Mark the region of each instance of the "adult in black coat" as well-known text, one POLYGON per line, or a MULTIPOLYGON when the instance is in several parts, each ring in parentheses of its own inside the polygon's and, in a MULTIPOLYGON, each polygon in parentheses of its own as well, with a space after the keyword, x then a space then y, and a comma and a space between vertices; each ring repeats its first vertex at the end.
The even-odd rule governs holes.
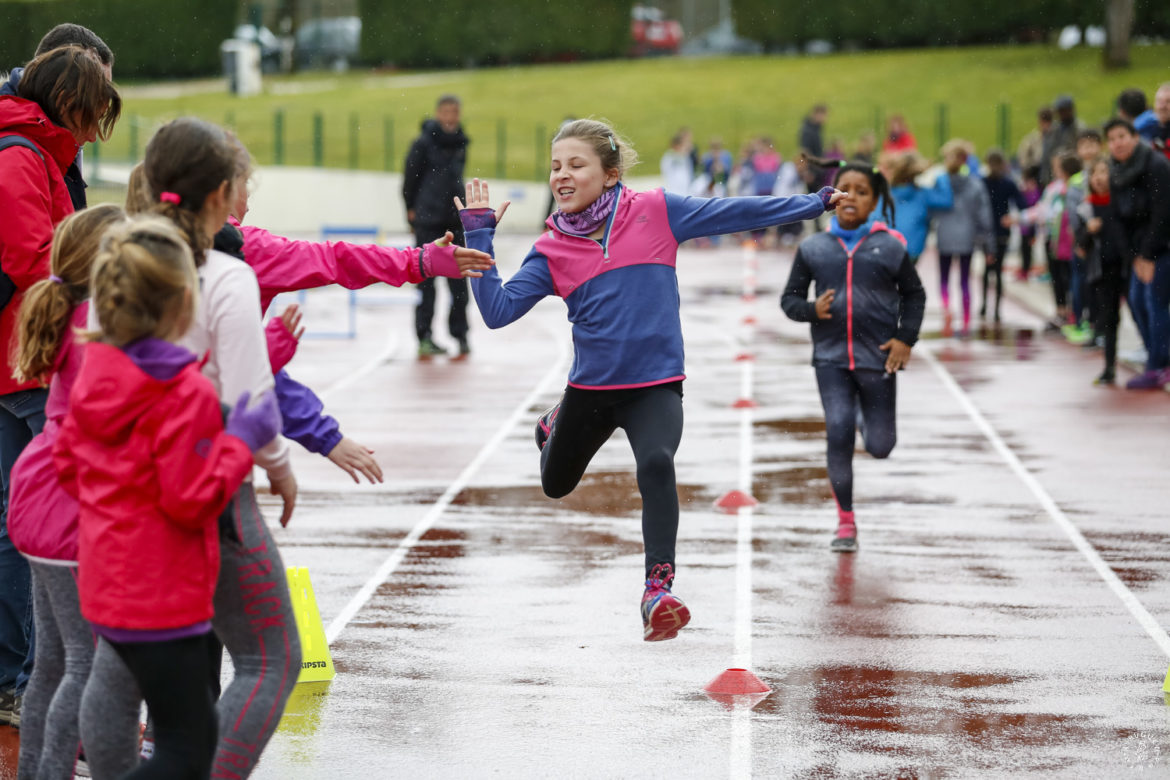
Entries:
MULTIPOLYGON (((408 218, 418 247, 433 241, 450 231, 459 245, 464 243, 463 229, 454 204, 454 197, 465 197, 463 177, 468 141, 460 122, 460 100, 453 95, 443 95, 437 101, 434 118, 423 121, 421 132, 410 148, 404 168, 403 193, 408 218)), ((420 295, 415 318, 419 357, 424 359, 437 354, 446 354, 446 350, 436 344, 432 336, 435 295, 434 279, 427 279, 418 285, 420 295)), ((448 322, 449 334, 457 340, 459 356, 469 355, 467 308, 469 295, 466 279, 447 279, 452 301, 448 322)))

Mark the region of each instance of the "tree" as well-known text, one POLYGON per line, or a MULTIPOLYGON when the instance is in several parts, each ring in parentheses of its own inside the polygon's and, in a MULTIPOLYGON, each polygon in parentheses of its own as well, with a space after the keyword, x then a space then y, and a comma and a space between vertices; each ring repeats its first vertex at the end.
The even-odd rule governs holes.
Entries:
POLYGON ((1106 18, 1106 44, 1104 48, 1104 64, 1106 68, 1127 68, 1130 64, 1129 47, 1134 18, 1134 0, 1106 0, 1105 14, 1106 18))

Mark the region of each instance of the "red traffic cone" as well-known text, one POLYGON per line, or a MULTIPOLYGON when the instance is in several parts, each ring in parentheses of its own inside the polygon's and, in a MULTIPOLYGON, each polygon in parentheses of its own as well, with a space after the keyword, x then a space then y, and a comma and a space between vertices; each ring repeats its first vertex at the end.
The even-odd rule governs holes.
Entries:
POLYGON ((748 352, 744 352, 736 355, 734 359, 735 362, 747 362, 754 361, 755 357, 753 353, 748 352))
POLYGON ((704 689, 709 697, 731 710, 741 705, 752 709, 771 693, 771 689, 749 670, 740 668, 729 668, 712 680, 704 689))
POLYGON ((736 513, 740 508, 757 506, 760 503, 754 497, 740 490, 731 490, 715 502, 715 506, 730 514, 736 513))
POLYGON ((758 404, 753 399, 747 398, 741 398, 732 403, 732 408, 740 409, 747 408, 757 408, 758 404))

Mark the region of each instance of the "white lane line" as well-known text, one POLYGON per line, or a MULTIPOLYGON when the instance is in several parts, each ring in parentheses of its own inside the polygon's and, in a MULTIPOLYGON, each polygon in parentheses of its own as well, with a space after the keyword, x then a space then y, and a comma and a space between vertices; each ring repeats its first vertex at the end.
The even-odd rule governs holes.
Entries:
POLYGON ((1032 475, 977 408, 966 393, 927 347, 919 352, 996 450, 1020 479, 1028 488, 1054 521, 1065 533, 1075 548, 1079 550, 1093 568, 1165 654, 1170 658, 1170 637, 1067 517, 1037 479, 1032 475))
MULTIPOLYGON (((752 653, 752 607, 753 507, 740 507, 737 519, 735 624, 733 659, 733 668, 751 669, 752 653)), ((729 778, 751 778, 753 761, 751 707, 739 706, 732 714, 732 729, 729 751, 729 778)), ((753 446, 752 438, 754 413, 751 406, 740 409, 739 489, 748 495, 752 494, 753 446)), ((755 292, 754 279, 757 260, 754 246, 748 243, 744 250, 744 301, 750 312, 754 308, 750 298, 755 292)), ((754 359, 740 362, 742 399, 754 400, 754 359)), ((748 352, 754 357, 755 325, 749 325, 746 332, 748 352)))
POLYGON ((560 347, 558 358, 529 394, 514 408, 513 412, 412 529, 400 542, 374 573, 331 622, 326 631, 327 643, 332 644, 358 612, 369 600, 380 585, 385 582, 413 547, 434 524, 482 465, 495 453, 514 427, 530 414, 529 410, 556 379, 565 374, 568 352, 563 338, 558 336, 556 341, 560 347))

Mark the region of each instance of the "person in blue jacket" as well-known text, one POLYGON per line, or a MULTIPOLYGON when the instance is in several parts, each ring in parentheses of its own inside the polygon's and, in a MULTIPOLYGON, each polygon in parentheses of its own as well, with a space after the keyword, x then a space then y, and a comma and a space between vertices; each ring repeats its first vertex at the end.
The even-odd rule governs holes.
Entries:
MULTIPOLYGON (((551 498, 565 497, 577 486, 593 456, 619 426, 625 431, 633 450, 643 507, 646 585, 641 605, 645 641, 672 639, 690 620, 689 610, 671 590, 675 572, 675 549, 679 510, 673 457, 681 440, 684 367, 676 263, 679 244, 689 239, 753 230, 817 217, 845 196, 827 187, 813 194, 784 197, 694 198, 653 190, 638 193, 622 185, 622 175, 637 161, 634 149, 607 124, 593 120, 579 120, 563 125, 552 142, 550 185, 558 207, 516 274, 505 285, 494 266, 472 281, 472 290, 486 325, 497 329, 520 318, 545 296, 563 298, 573 327, 574 359, 562 401, 539 418, 536 433, 544 492, 551 498)), ((467 204, 458 203, 468 247, 492 253, 494 230, 508 203, 492 211, 487 184, 476 179, 467 186, 467 204)))
POLYGON ((888 457, 896 442, 896 373, 907 365, 923 319, 926 295, 903 237, 873 217, 880 202, 887 221, 893 222, 897 213, 884 175, 867 164, 851 163, 839 168, 834 186, 852 197, 840 205, 826 232, 811 235, 799 245, 790 275, 781 297, 781 308, 790 319, 811 324, 814 368, 825 414, 828 474, 838 507, 838 528, 830 546, 836 552, 853 552, 859 548, 852 502, 853 471, 852 466, 856 428, 859 422, 866 451, 878 459, 888 457), (810 285, 815 283, 815 301, 807 300, 810 285))
POLYGON ((949 176, 939 175, 930 188, 919 187, 914 179, 926 169, 926 160, 916 152, 904 152, 896 155, 889 163, 889 196, 893 202, 896 221, 890 225, 905 237, 911 262, 915 264, 924 250, 933 212, 950 210, 953 206, 953 195, 949 176))

